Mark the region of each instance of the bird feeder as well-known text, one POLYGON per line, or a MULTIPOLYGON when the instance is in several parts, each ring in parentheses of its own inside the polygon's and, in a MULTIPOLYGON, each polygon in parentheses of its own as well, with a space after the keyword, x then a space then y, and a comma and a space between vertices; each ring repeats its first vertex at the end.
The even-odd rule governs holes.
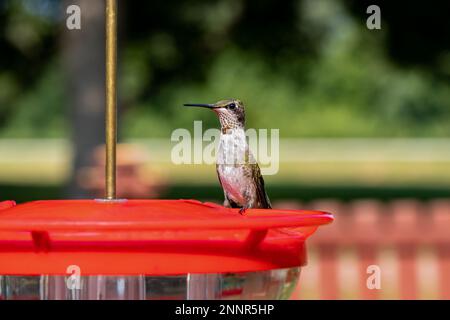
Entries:
POLYGON ((319 226, 333 221, 332 214, 316 211, 264 209, 249 209, 242 215, 239 210, 193 200, 139 200, 115 199, 116 115, 116 0, 106 0, 106 7, 106 189, 105 199, 38 201, 17 205, 12 201, 0 202, 0 299, 211 299, 272 299, 289 298, 299 278, 300 270, 306 263, 306 240, 319 226))

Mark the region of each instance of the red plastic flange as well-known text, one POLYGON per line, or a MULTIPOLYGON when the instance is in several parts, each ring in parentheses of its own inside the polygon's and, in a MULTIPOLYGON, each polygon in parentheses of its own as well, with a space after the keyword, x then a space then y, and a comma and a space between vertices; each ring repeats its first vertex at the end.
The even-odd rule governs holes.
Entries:
POLYGON ((255 271, 301 266, 306 263, 305 239, 323 224, 330 223, 333 219, 331 214, 318 211, 248 209, 244 215, 239 214, 238 209, 230 209, 214 204, 190 200, 61 200, 57 201, 38 201, 0 209, 0 275, 66 274, 67 268, 72 265, 79 266, 83 275, 106 274, 117 275, 132 274, 163 275, 191 273, 213 273, 255 271))

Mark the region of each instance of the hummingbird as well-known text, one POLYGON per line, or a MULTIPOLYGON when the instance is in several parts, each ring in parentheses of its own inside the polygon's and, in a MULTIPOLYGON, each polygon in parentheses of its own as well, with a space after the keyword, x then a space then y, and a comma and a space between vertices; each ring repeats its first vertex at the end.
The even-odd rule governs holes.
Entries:
POLYGON ((219 181, 224 192, 224 207, 239 208, 242 215, 247 208, 260 208, 271 209, 271 204, 265 189, 264 181, 259 166, 249 148, 245 133, 245 111, 243 102, 237 99, 227 99, 211 104, 194 104, 196 103, 183 104, 187 107, 201 107, 210 109, 216 113, 220 122, 221 130, 220 138, 217 153, 216 169, 219 181))

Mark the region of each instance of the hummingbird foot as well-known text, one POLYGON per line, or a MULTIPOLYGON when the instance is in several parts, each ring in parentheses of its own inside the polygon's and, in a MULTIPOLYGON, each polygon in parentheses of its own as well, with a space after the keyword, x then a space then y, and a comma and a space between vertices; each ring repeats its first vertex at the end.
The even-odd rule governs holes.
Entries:
POLYGON ((240 207, 239 214, 244 215, 245 215, 246 211, 248 208, 246 207, 242 207, 241 209, 240 207))

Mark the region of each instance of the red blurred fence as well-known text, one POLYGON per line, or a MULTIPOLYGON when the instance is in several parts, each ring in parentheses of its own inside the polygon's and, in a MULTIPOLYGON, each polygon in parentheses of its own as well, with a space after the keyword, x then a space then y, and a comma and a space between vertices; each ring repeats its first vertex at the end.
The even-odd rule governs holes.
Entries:
POLYGON ((302 271, 301 280, 293 298, 307 298, 338 299, 345 298, 368 299, 392 298, 397 299, 418 299, 427 298, 450 299, 450 200, 436 200, 425 202, 414 200, 399 200, 387 202, 372 200, 360 200, 347 203, 331 200, 321 200, 310 204, 288 203, 279 203, 276 207, 290 207, 314 209, 332 212, 335 216, 334 223, 319 230, 310 239, 308 244, 313 260, 302 271), (381 289, 368 289, 367 280, 370 275, 366 269, 371 265, 380 266, 381 289), (381 261, 386 252, 391 252, 391 264, 381 261), (353 255, 353 259, 348 258, 349 252, 353 255))

